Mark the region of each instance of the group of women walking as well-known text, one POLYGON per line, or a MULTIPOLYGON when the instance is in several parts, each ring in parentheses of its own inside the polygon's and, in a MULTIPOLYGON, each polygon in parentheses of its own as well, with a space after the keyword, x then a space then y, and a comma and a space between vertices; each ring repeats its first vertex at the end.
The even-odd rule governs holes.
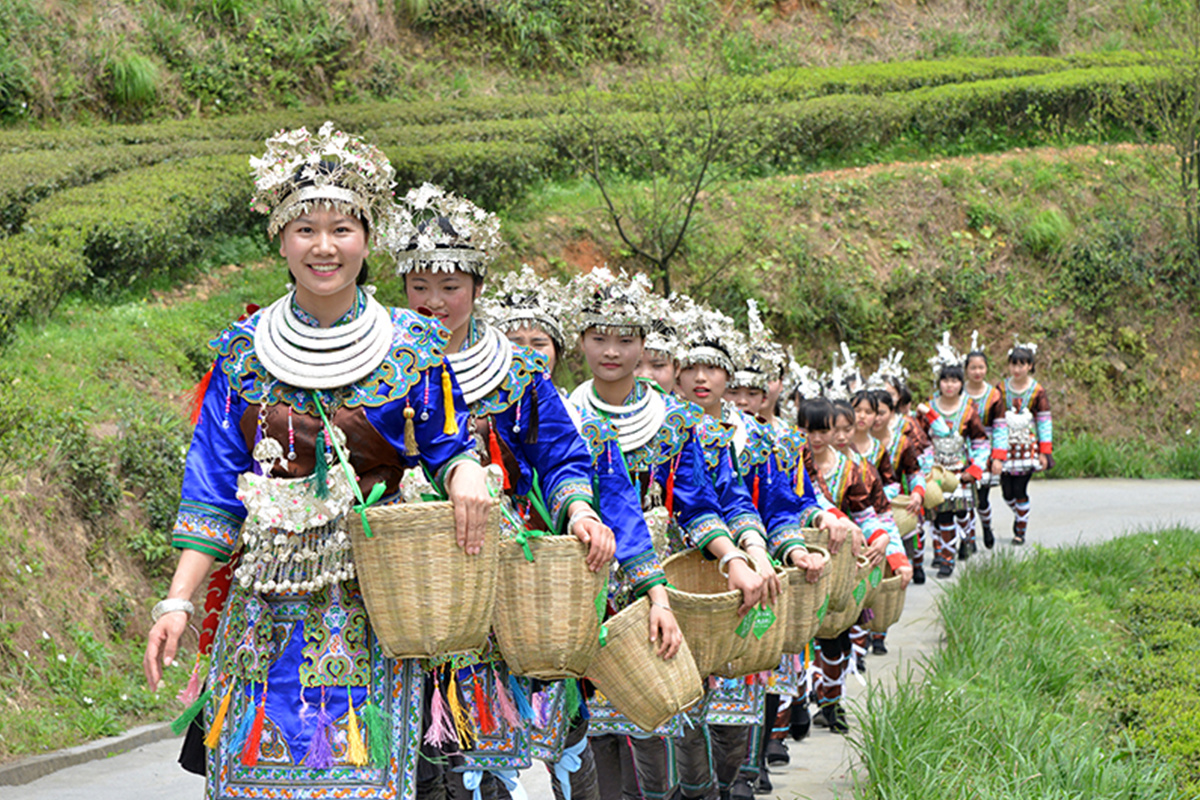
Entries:
POLYGON ((197 656, 180 726, 188 725, 181 763, 206 775, 208 797, 522 797, 520 774, 537 757, 550 767, 556 795, 571 798, 744 797, 770 784, 765 764, 787 760, 786 736, 805 731, 811 701, 830 730, 843 732, 842 685, 868 651, 886 652, 885 636, 857 625, 783 660, 777 670, 734 680, 708 678, 704 700, 655 731, 642 731, 584 681, 536 681, 511 674, 498 647, 422 660, 389 658, 375 638, 358 581, 346 521, 375 506, 437 496, 453 503, 458 545, 478 554, 496 494, 510 525, 574 536, 585 545, 588 568, 611 573, 606 614, 648 597, 648 631, 659 658, 674 659, 683 641, 662 564, 671 555, 696 549, 712 560, 757 627, 782 591, 776 565, 794 566, 815 583, 826 567, 825 551, 809 550, 804 531, 819 530, 832 554, 845 547, 907 581, 923 581, 923 534, 934 540, 934 562, 943 578, 975 549, 973 510, 978 509, 984 546, 995 542, 987 490, 997 480, 1015 516, 1013 543, 1027 537, 1029 476, 1052 465, 1050 416, 1045 390, 1033 379, 1034 347, 1018 344, 1008 355, 1010 378, 991 387, 981 347, 963 357, 944 339, 934 359, 938 392, 914 411, 897 353, 865 377, 847 348, 827 377, 793 364, 750 303, 745 332, 728 315, 689 298, 655 296, 647 280, 598 267, 562 286, 525 268, 488 284, 488 265, 501 243, 495 216, 428 183, 395 200, 392 169, 380 150, 329 125, 279 133, 254 160, 255 199, 290 273, 286 294, 217 335, 213 368, 198 388, 194 438, 188 456, 173 544, 182 552, 167 597, 155 606, 144 666, 153 686, 176 655, 203 584, 201 647, 212 651, 206 672, 197 656), (404 278, 408 309, 386 308, 374 299, 366 260, 382 247, 404 278), (580 350, 592 376, 568 394, 553 377, 568 347, 580 350))

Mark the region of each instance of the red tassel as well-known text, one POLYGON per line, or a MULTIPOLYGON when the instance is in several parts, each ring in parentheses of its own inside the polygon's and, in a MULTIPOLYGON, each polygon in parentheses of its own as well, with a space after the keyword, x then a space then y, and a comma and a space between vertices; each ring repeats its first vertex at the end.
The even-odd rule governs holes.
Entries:
POLYGON ((196 426, 199 420, 205 396, 212 377, 213 371, 215 366, 215 362, 191 391, 190 396, 190 403, 191 409, 189 417, 191 426, 196 426))
POLYGON ((489 734, 495 731, 496 724, 491 712, 486 696, 483 690, 483 681, 478 674, 472 674, 474 701, 477 713, 479 728, 484 734, 489 734))
POLYGON ((489 419, 489 455, 491 464, 498 465, 502 473, 503 479, 503 490, 507 492, 512 490, 512 486, 510 478, 505 467, 496 432, 494 422, 489 419))
POLYGON ((250 732, 241 754, 241 762, 248 767, 253 767, 257 765, 262 735, 265 719, 265 688, 264 695, 258 706, 250 732))
POLYGON ((676 463, 672 465, 667 477, 666 486, 665 506, 668 516, 671 516, 673 512, 673 503, 675 479, 675 468, 679 457, 677 457, 676 463))
POLYGON ((752 498, 752 503, 757 509, 759 505, 760 487, 760 476, 756 474, 753 481, 752 498))

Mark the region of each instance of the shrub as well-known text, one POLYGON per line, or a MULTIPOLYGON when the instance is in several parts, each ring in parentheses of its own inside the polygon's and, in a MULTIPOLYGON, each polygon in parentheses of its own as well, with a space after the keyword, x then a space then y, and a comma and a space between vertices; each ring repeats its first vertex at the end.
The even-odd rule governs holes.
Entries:
POLYGON ((1030 252, 1036 256, 1043 256, 1059 250, 1063 246, 1071 228, 1070 222, 1061 210, 1049 209, 1040 212, 1026 225, 1022 235, 1023 242, 1030 252))
POLYGON ((113 56, 107 65, 111 83, 112 100, 119 106, 130 107, 138 107, 150 105, 156 99, 159 79, 158 69, 154 62, 144 56, 134 53, 124 53, 113 56))
POLYGON ((0 239, 0 343, 6 340, 16 322, 27 316, 52 309, 65 291, 84 277, 86 269, 80 252, 37 242, 27 235, 0 239))

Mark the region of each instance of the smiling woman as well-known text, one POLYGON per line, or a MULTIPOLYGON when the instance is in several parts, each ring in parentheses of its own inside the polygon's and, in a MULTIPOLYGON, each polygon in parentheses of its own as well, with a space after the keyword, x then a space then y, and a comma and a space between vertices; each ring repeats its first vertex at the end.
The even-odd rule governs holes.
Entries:
POLYGON ((280 235, 280 254, 287 262, 289 271, 295 283, 296 302, 316 317, 322 327, 328 327, 349 311, 355 300, 358 284, 365 283, 367 273, 365 259, 369 254, 367 225, 364 220, 344 214, 333 208, 319 206, 286 224, 280 235))

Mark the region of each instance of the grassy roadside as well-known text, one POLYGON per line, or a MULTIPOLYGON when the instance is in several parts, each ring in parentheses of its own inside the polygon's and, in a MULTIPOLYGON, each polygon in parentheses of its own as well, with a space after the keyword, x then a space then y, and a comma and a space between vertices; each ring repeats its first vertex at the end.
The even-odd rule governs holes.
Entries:
POLYGON ((1200 776, 1196 726, 1187 724, 1188 684, 1196 639, 1195 601, 1178 588, 1194 583, 1200 564, 1200 544, 1195 531, 1178 529, 1125 537, 1095 546, 1038 551, 1024 560, 1000 554, 967 570, 940 603, 946 642, 925 667, 923 683, 910 676, 895 692, 870 694, 855 745, 870 777, 855 795, 870 800, 917 798, 1138 798, 1160 800, 1195 796, 1200 776), (1155 682, 1174 673, 1179 679, 1159 684, 1160 697, 1147 700, 1155 682))

